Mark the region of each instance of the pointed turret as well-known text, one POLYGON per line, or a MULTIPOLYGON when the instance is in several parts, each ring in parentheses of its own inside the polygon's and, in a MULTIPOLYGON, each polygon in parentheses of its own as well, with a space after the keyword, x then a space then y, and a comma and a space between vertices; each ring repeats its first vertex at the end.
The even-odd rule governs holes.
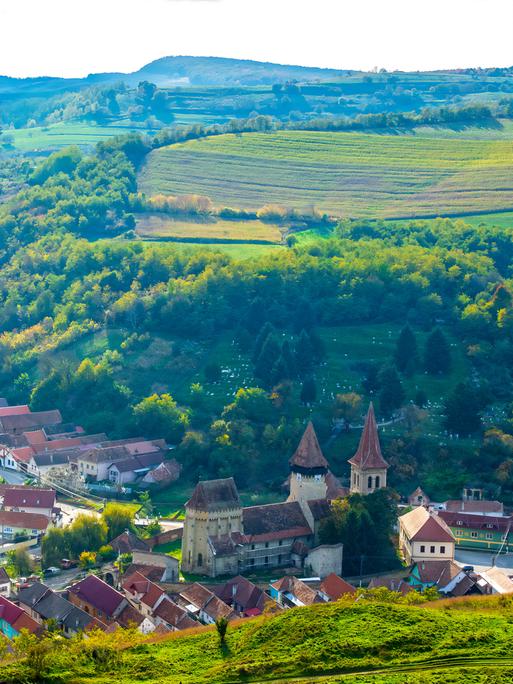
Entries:
POLYGON ((364 427, 357 450, 353 457, 347 461, 351 464, 351 492, 357 492, 363 494, 367 494, 386 486, 386 476, 389 465, 382 456, 374 410, 372 402, 371 401, 367 414, 364 427))
POLYGON ((310 420, 302 437, 294 455, 290 458, 289 463, 292 471, 308 474, 309 472, 316 473, 326 473, 328 469, 328 463, 322 453, 312 422, 310 420))
POLYGON ((372 402, 371 401, 367 414, 364 427, 356 454, 347 462, 362 469, 377 469, 388 468, 389 465, 382 456, 374 410, 372 402))

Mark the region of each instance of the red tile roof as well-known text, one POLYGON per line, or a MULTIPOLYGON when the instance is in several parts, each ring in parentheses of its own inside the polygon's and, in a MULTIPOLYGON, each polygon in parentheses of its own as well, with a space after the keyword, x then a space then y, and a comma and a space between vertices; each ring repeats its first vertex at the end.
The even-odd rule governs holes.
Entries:
POLYGON ((307 426, 294 455, 290 458, 289 463, 292 469, 311 470, 324 469, 325 471, 328 467, 328 463, 322 453, 312 422, 310 421, 307 426))
POLYGON ((399 521, 407 536, 410 541, 425 542, 454 542, 455 540, 451 531, 442 518, 436 514, 430 513, 423 507, 419 507, 399 517, 399 521))
POLYGON ((29 405, 18 405, 16 406, 10 406, 0 407, 0 417, 8 416, 21 415, 30 413, 29 405))
POLYGON ((389 465, 382 456, 374 410, 372 402, 371 401, 368 411, 358 448, 355 454, 348 462, 361 468, 376 469, 388 468, 389 465))
POLYGON ((152 609, 157 602, 165 593, 158 585, 152 582, 139 572, 136 572, 124 581, 122 586, 125 591, 133 595, 140 595, 140 601, 152 609))
POLYGON ((102 580, 94 575, 88 575, 86 578, 72 585, 67 591, 75 595, 81 600, 92 605, 97 609, 102 611, 112 618, 115 612, 122 602, 126 600, 124 596, 102 580))
POLYGON ((488 515, 480 515, 471 513, 467 513, 447 511, 438 511, 438 517, 451 527, 469 528, 479 530, 494 530, 499 531, 504 534, 513 527, 513 517, 508 517, 488 515))
POLYGON ((17 511, 10 511, 0 510, 0 525, 21 529, 36 529, 45 532, 49 524, 49 519, 45 515, 32 513, 28 513, 17 511))
POLYGON ((330 573, 321 583, 320 590, 328 596, 329 596, 331 600, 336 600, 347 594, 352 594, 356 593, 356 588, 334 573, 330 573))
POLYGON ((311 605, 315 603, 323 602, 323 599, 319 596, 317 592, 302 581, 293 576, 285 576, 282 578, 272 583, 272 587, 278 591, 284 593, 289 593, 305 605, 311 605))
POLYGON ((38 632, 42 627, 21 608, 6 598, 0 595, 0 619, 2 619, 9 624, 19 633, 22 629, 26 629, 32 633, 38 632))
POLYGON ((239 496, 234 479, 230 478, 205 481, 198 482, 189 501, 186 503, 186 507, 191 509, 209 511, 235 509, 241 507, 239 496))
POLYGON ((164 599, 154 611, 154 616, 163 620, 166 624, 170 625, 176 629, 186 629, 198 626, 198 623, 189 616, 185 610, 173 602, 169 599, 164 599))
POLYGON ((21 486, 17 489, 11 488, 4 493, 3 507, 15 507, 19 508, 26 507, 34 508, 38 507, 43 508, 53 508, 55 504, 56 492, 50 489, 41 489, 21 486))

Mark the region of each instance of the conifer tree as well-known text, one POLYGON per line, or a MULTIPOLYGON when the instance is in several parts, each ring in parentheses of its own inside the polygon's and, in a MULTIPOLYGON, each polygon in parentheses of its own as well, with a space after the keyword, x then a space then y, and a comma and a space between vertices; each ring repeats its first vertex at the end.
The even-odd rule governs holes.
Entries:
POLYGON ((299 374, 303 375, 311 369, 313 364, 313 350, 310 338, 308 334, 305 330, 302 330, 299 336, 296 347, 296 363, 299 374))
POLYGON ((261 352, 264 344, 270 334, 275 332, 274 326, 268 321, 262 326, 255 340, 253 351, 253 362, 256 363, 257 362, 261 352))
POLYGON ((281 352, 279 344, 275 337, 272 333, 267 336, 255 366, 255 376, 263 382, 265 386, 270 386, 272 379, 272 372, 281 352))
POLYGON ((446 337, 440 328, 436 328, 427 338, 425 350, 424 361, 426 371, 431 374, 446 374, 450 372, 451 366, 451 356, 450 347, 446 337))
POLYGON ((390 365, 383 368, 379 373, 379 377, 381 388, 379 395, 380 409, 382 414, 386 416, 390 416, 394 410, 400 407, 405 399, 405 395, 403 387, 395 366, 390 365))
POLYGON ((300 399, 303 404, 310 404, 316 401, 317 394, 317 390, 315 381, 312 376, 308 376, 304 381, 301 390, 300 399))
POLYGON ((419 362, 419 355, 415 336, 410 326, 406 325, 402 329, 397 340, 394 358, 398 370, 408 375, 412 375, 418 366, 419 362))

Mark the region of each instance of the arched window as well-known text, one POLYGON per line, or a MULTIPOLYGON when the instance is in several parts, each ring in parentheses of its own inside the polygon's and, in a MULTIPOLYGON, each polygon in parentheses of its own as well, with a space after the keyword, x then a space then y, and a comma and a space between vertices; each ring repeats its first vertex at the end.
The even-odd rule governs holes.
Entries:
POLYGON ((203 560, 202 554, 200 553, 198 553, 198 560, 197 564, 198 566, 202 566, 203 560))
POLYGON ((375 488, 379 488, 380 486, 380 477, 379 475, 375 477, 375 488))
POLYGON ((368 476, 368 483, 367 485, 368 489, 372 489, 372 476, 368 476))

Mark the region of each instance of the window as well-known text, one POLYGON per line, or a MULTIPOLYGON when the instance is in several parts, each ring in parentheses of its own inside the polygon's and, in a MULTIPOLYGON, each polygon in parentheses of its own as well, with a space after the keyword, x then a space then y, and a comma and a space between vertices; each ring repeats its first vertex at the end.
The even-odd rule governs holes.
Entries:
POLYGON ((372 489, 372 476, 370 476, 368 477, 368 481, 367 485, 368 489, 372 489))
POLYGON ((251 550, 254 550, 255 548, 255 544, 252 544, 251 546, 251 550))
POLYGON ((264 561, 266 565, 267 563, 268 565, 268 556, 266 556, 264 561))
POLYGON ((265 542, 265 548, 268 548, 269 546, 269 542, 265 542))
POLYGON ((317 481, 321 481, 322 477, 320 474, 315 474, 314 479, 317 481))
POLYGON ((493 529, 493 524, 491 523, 487 523, 486 527, 490 529, 493 529))
POLYGON ((282 556, 280 555, 278 555, 278 564, 281 564, 282 556))
POLYGON ((301 481, 302 478, 301 473, 297 473, 296 475, 296 479, 299 481, 301 481))
POLYGON ((425 546, 423 545, 421 545, 420 550, 421 553, 424 553, 425 551, 425 546))
POLYGON ((202 566, 203 561, 202 554, 200 553, 198 553, 198 563, 197 561, 198 566, 202 566))
POLYGON ((445 546, 440 546, 440 552, 441 554, 445 554, 445 546))
POLYGON ((378 488, 380 487, 380 476, 376 476, 375 481, 375 487, 378 488))
POLYGON ((282 542, 283 544, 282 540, 279 540, 279 546, 282 546, 282 542))
POLYGON ((493 534, 488 532, 487 534, 486 532, 486 539, 490 540, 493 539, 493 534))
POLYGON ((471 538, 476 538, 478 537, 478 533, 474 531, 472 531, 471 534, 471 538))
POLYGON ((435 546, 431 546, 430 549, 430 553, 435 553, 435 546))
POLYGON ((250 560, 250 565, 254 565, 255 564, 255 560, 256 559, 252 558, 250 560))
POLYGON ((463 526, 463 521, 459 520, 457 522, 458 527, 459 526, 463 526))

